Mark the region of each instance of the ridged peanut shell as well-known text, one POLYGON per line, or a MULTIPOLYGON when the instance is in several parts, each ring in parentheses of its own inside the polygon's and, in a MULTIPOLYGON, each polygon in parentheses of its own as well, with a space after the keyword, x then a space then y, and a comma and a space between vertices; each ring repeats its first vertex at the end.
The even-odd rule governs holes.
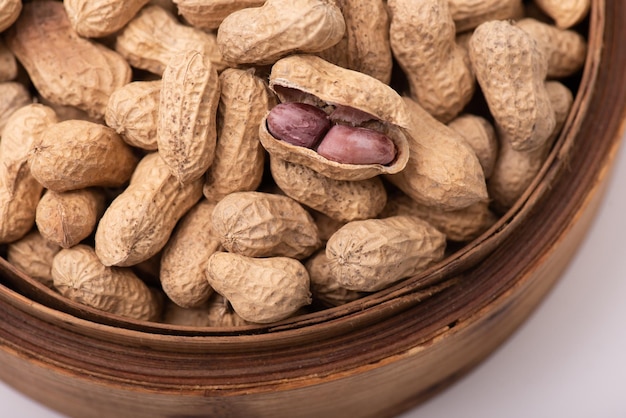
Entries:
POLYGON ((47 240, 37 230, 33 230, 25 236, 7 246, 7 261, 25 273, 30 277, 40 282, 48 287, 53 287, 53 282, 51 271, 53 258, 61 249, 61 247, 47 240))
POLYGON ((588 14, 591 6, 591 0, 535 0, 535 3, 549 16, 554 20, 557 27, 565 29, 570 28, 581 22, 588 14))
POLYGON ((254 8, 262 6, 266 0, 240 0, 236 1, 228 0, 213 0, 209 1, 203 0, 174 0, 180 15, 191 25, 197 28, 207 31, 217 29, 225 18, 232 13, 236 11, 248 8, 254 8))
POLYGON ((283 57, 295 53, 312 53, 321 51, 334 45, 342 39, 345 31, 345 24, 341 11, 333 0, 268 0, 260 7, 247 8, 233 12, 222 21, 217 31, 217 43, 224 59, 231 64, 249 64, 262 65, 271 64, 283 57))
POLYGON ((417 273, 443 258, 446 245, 445 235, 426 222, 416 217, 400 215, 382 219, 372 219, 350 222, 336 232, 328 241, 326 247, 326 255, 330 264, 330 271, 339 286, 355 291, 368 292, 380 290, 417 273))
POLYGON ((99 186, 106 187, 120 187, 128 181, 137 163, 137 159, 131 147, 127 145, 113 129, 101 124, 80 120, 67 120, 49 126, 42 132, 40 140, 34 149, 30 161, 31 173, 44 187, 59 192, 99 186))
POLYGON ((0 32, 4 31, 12 25, 18 18, 22 10, 23 6, 22 0, 0 0, 0 32))
POLYGON ((82 244, 69 249, 63 249, 54 257, 52 267, 52 275, 55 289, 62 295, 74 301, 114 314, 133 319, 153 321, 157 320, 160 315, 160 304, 152 291, 129 269, 104 266, 100 261, 91 247, 82 244))
POLYGON ((272 323, 286 318, 295 313, 298 309, 311 303, 309 276, 304 266, 297 260, 286 257, 254 258, 241 255, 223 252, 218 252, 211 256, 207 264, 207 273, 208 281, 215 290, 229 301, 235 312, 245 320, 256 323, 272 323))
POLYGON ((156 254, 164 247, 180 218, 199 201, 202 195, 202 184, 201 179, 182 186, 171 174, 169 168, 156 152, 147 155, 139 162, 128 187, 114 199, 105 212, 98 225, 95 236, 95 250, 104 265, 132 266, 148 259, 156 254))
POLYGON ((396 158, 389 165, 373 164, 345 164, 329 160, 321 156, 314 150, 290 144, 275 138, 269 133, 265 120, 261 123, 259 132, 261 143, 271 155, 290 162, 304 165, 326 176, 339 180, 362 180, 381 174, 397 173, 404 168, 408 160, 408 140, 404 130, 409 124, 409 118, 400 95, 389 86, 370 76, 332 64, 316 56, 310 55, 296 55, 280 59, 273 65, 270 76, 270 86, 283 101, 292 101, 293 97, 311 97, 322 103, 347 106, 369 114, 380 122, 376 126, 393 141, 397 152, 396 158))
POLYGON ((368 294, 367 293, 347 289, 341 286, 332 274, 330 270, 330 263, 324 249, 317 252, 306 261, 305 266, 309 274, 310 280, 311 292, 314 299, 328 306, 339 306, 358 299, 368 294))
POLYGON ((213 229, 219 237, 225 249, 231 252, 252 257, 267 257, 282 256, 300 259, 306 258, 321 246, 318 230, 310 214, 296 201, 286 196, 274 194, 251 191, 249 192, 233 192, 217 203, 213 213, 213 229))
POLYGON ((452 15, 457 33, 465 32, 475 28, 485 22, 492 20, 496 20, 517 19, 524 15, 524 6, 522 0, 448 0, 449 8, 452 15))
POLYGON ((491 123, 483 117, 467 113, 461 115, 450 122, 448 126, 456 132, 461 135, 474 151, 478 158, 486 178, 490 178, 498 153, 498 141, 495 130, 491 123))
POLYGON ((73 27, 80 36, 94 38, 100 38, 113 34, 127 24, 143 6, 144 6, 151 0, 100 0, 96 1, 90 0, 64 0, 63 3, 73 27))
POLYGON ((26 3, 18 20, 6 33, 5 38, 8 46, 25 68, 32 82, 42 96, 55 103, 75 106, 85 111, 92 117, 101 118, 104 114, 109 97, 116 89, 131 81, 131 69, 125 59, 117 53, 101 44, 80 37, 73 29, 61 2, 51 1, 40 1, 33 3, 26 3))
POLYGON ((18 109, 33 102, 30 94, 26 88, 22 83, 10 81, 0 83, 0 137, 9 117, 18 109))

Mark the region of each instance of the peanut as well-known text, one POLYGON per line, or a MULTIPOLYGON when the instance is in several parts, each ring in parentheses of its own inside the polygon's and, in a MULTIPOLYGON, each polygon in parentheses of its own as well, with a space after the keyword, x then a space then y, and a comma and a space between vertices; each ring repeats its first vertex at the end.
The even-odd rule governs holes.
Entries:
POLYGON ((203 191, 204 196, 209 200, 217 202, 230 193, 238 191, 251 191, 257 189, 261 183, 265 164, 265 152, 259 141, 259 132, 258 128, 265 115, 275 101, 263 80, 250 70, 226 69, 220 75, 220 81, 221 91, 217 114, 217 126, 218 138, 213 162, 207 171, 203 191))
POLYGON ((22 107, 32 103, 32 99, 30 94, 24 85, 18 82, 9 81, 0 83, 0 137, 2 136, 2 132, 10 116, 17 110, 22 107))
POLYGON ((173 15, 160 6, 154 5, 147 5, 117 34, 115 41, 115 50, 125 57, 131 66, 151 72, 158 75, 162 75, 167 65, 175 55, 188 50, 196 50, 200 52, 210 60, 218 71, 223 70, 226 66, 218 49, 215 35, 179 23, 173 15))
POLYGON ((3 39, 0 37, 0 83, 12 80, 16 78, 18 74, 18 68, 16 59, 12 52, 8 49, 3 39))
POLYGON ((449 7, 454 21, 457 33, 468 31, 488 21, 497 20, 516 19, 524 14, 523 0, 448 0, 449 7))
POLYGON ((215 252, 223 250, 218 235, 212 231, 212 213, 216 204, 203 200, 198 203, 181 219, 168 242, 164 248, 161 260, 160 275, 160 282, 165 293, 173 302, 182 307, 187 308, 197 307, 205 303, 213 292, 205 277, 205 265, 209 257, 215 252))
POLYGON ((495 130, 491 123, 484 118, 476 115, 468 114, 463 114, 449 123, 448 126, 463 137, 477 155, 486 179, 490 178, 498 153, 498 142, 495 130))
POLYGON ((402 279, 418 273, 443 258, 446 244, 444 235, 425 221, 409 216, 395 216, 383 219, 372 219, 349 222, 335 233, 327 242, 326 252, 330 265, 330 273, 340 287, 361 292, 371 292, 385 288, 402 279))
POLYGON ((564 29, 570 28, 581 22, 588 14, 590 9, 591 4, 591 0, 535 0, 535 3, 549 16, 555 21, 557 27, 564 29))
POLYGON ((213 229, 218 236, 225 249, 231 252, 252 257, 268 257, 281 256, 302 259, 307 257, 321 246, 318 230, 310 214, 294 200, 286 196, 252 191, 250 192, 236 192, 230 194, 218 202, 213 212, 213 229))
POLYGON ((290 144, 315 149, 319 143, 331 127, 331 122, 324 110, 310 104, 293 102, 294 103, 282 103, 272 108, 267 117, 267 129, 274 137, 290 144))
POLYGON ((6 243, 14 241, 26 235, 34 225, 36 208, 42 192, 43 188, 32 174, 28 162, 29 155, 45 128, 57 121, 54 111, 48 107, 38 104, 30 104, 19 109, 10 116, 2 133, 2 140, 0 144, 0 243, 6 243))
POLYGON ((336 220, 318 211, 313 209, 309 209, 309 211, 314 220, 319 232, 320 238, 324 244, 326 243, 332 234, 342 227, 346 222, 336 220))
POLYGON ((384 208, 387 198, 386 190, 379 177, 356 181, 349 181, 335 180, 324 176, 309 168, 272 157, 270 161, 271 174, 279 188, 289 197, 332 218, 341 222, 375 217, 384 208))
POLYGON ((318 154, 329 160, 345 164, 359 164, 363 165, 372 164, 388 165, 392 163, 396 156, 396 150, 393 141, 383 134, 374 130, 361 127, 354 127, 342 125, 335 125, 325 135, 317 148, 318 154))
POLYGON ((101 118, 104 114, 109 97, 112 92, 130 81, 131 77, 131 69, 127 62, 118 54, 102 45, 80 37, 72 28, 62 3, 54 1, 39 1, 34 3, 26 3, 18 20, 6 33, 6 41, 8 46, 25 68, 31 80, 41 95, 52 102, 75 106, 85 111, 92 117, 101 118))
POLYGON ((101 310, 129 318, 141 320, 154 321, 160 317, 160 304, 152 291, 129 269, 109 267, 102 264, 91 247, 81 244, 69 249, 63 249, 54 256, 51 272, 54 286, 60 294, 76 302, 101 310))
POLYGON ((95 250, 102 263, 108 266, 132 266, 148 259, 158 253, 165 245, 179 219, 198 202, 202 195, 202 180, 182 185, 171 175, 169 168, 157 153, 151 153, 142 158, 131 177, 129 186, 115 199, 106 210, 97 227, 95 237, 95 250))
POLYGON ((544 84, 547 73, 547 60, 534 39, 523 30, 506 21, 494 21, 481 24, 475 31, 470 41, 470 57, 478 81, 494 119, 499 135, 509 141, 513 149, 522 151, 540 148, 554 131, 555 123, 554 113, 544 84))
POLYGON ((219 26, 217 34, 217 43, 224 59, 231 64, 254 64, 258 65, 271 64, 281 58, 294 52, 313 53, 322 51, 338 43, 343 37, 345 30, 345 24, 341 11, 332 0, 268 0, 260 7, 248 8, 236 11, 227 16, 219 26))
POLYGON ((358 299, 366 295, 367 293, 347 289, 340 286, 331 273, 330 268, 330 263, 324 249, 317 252, 306 261, 305 266, 309 274, 311 291, 314 300, 318 301, 327 306, 339 306, 358 299))
POLYGON ((216 115, 220 93, 220 88, 217 70, 203 54, 194 50, 189 50, 173 56, 165 69, 162 80, 158 118, 157 141, 159 154, 170 168, 173 175, 182 183, 192 182, 202 177, 213 162, 216 143, 216 115))
POLYGON ((90 0, 64 0, 63 4, 73 27, 79 35, 84 37, 99 38, 113 34, 127 24, 143 6, 147 4, 150 0, 100 0, 96 1, 90 0))
POLYGON ((163 317, 163 322, 168 324, 195 327, 235 327, 249 325, 251 324, 239 316, 232 308, 227 300, 222 296, 214 292, 207 302, 198 307, 192 308, 183 308, 171 301, 167 301, 165 307, 163 317))
POLYGON ((245 320, 256 323, 270 323, 284 319, 295 313, 298 309, 311 303, 309 275, 304 266, 297 260, 286 257, 254 258, 241 255, 223 252, 217 252, 210 257, 207 264, 207 275, 210 285, 230 302, 235 312, 245 320))
POLYGON ((207 31, 217 29, 225 18, 233 12, 243 9, 261 7, 265 2, 265 0, 239 0, 235 2, 231 0, 213 0, 209 2, 202 0, 173 0, 178 9, 178 13, 191 25, 197 28, 207 31))
POLYGON ((102 190, 91 188, 58 193, 48 189, 37 205, 35 222, 40 233, 49 241, 64 248, 73 247, 92 234, 105 208, 105 196, 102 190))
POLYGON ((48 287, 52 289, 53 283, 51 272, 52 262, 54 257, 61 249, 61 247, 47 240, 37 230, 33 230, 20 239, 8 245, 7 250, 7 259, 9 262, 29 276, 48 287))
POLYGON ((154 81, 138 81, 132 82, 114 91, 109 99, 105 114, 105 120, 107 125, 115 130, 129 145, 150 151, 157 151, 157 126, 158 122, 161 84, 161 80, 154 81))
POLYGON ((410 156, 406 168, 399 173, 384 177, 417 202, 446 211, 461 209, 481 201, 487 201, 488 195, 484 173, 476 154, 462 137, 450 128, 432 117, 415 100, 405 97, 405 105, 412 118, 412 123, 408 130, 408 137, 410 141, 410 156))
POLYGON ((23 7, 22 0, 0 0, 0 32, 4 31, 12 25, 18 18, 23 7))
POLYGON ((113 129, 97 123, 79 120, 67 120, 50 125, 42 132, 39 143, 35 144, 30 161, 30 166, 32 174, 44 187, 59 192, 99 186, 106 187, 118 187, 124 185, 129 179, 137 163, 137 159, 132 150, 113 129))
POLYGON ((390 0, 388 3, 391 15, 390 34, 390 43, 394 56, 408 78, 411 95, 425 110, 444 123, 450 121, 462 111, 473 96, 475 89, 475 79, 466 51, 455 43, 456 34, 454 22, 448 6, 448 0, 390 0))

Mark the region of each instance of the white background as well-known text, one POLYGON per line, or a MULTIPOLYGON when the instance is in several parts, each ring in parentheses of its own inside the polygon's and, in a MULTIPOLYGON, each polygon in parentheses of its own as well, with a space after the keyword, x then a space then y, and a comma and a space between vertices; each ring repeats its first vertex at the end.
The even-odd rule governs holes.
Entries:
MULTIPOLYGON (((626 238, 626 146, 623 146, 618 155, 608 192, 592 227, 575 258, 556 286, 524 325, 492 355, 471 373, 439 395, 404 415, 400 418, 561 418, 626 418, 626 238)), ((62 417, 0 383, 0 403, 3 417, 56 418, 62 417)))

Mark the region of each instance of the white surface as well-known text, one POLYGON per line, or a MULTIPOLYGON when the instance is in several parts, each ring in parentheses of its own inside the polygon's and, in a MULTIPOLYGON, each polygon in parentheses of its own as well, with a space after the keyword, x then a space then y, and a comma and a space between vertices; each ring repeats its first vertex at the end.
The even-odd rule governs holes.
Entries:
MULTIPOLYGON (((470 374, 435 398, 399 418, 545 418, 622 418, 626 417, 626 238, 626 145, 620 150, 609 189, 590 232, 569 268, 553 290, 523 326, 491 356, 470 374)), ((0 401, 2 417, 53 418, 61 417, 0 383, 0 401)))

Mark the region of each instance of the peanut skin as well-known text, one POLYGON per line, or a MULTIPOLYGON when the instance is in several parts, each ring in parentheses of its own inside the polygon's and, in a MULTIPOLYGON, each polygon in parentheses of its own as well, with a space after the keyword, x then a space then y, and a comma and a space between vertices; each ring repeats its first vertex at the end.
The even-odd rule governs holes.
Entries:
POLYGON ((329 160, 338 162, 344 164, 359 164, 364 165, 371 164, 390 165, 394 160, 397 153, 395 146, 392 140, 382 133, 366 128, 341 125, 334 125, 325 135, 317 148, 318 154, 329 160))
POLYGON ((310 148, 315 148, 331 127, 331 122, 326 113, 322 109, 309 104, 292 102, 294 103, 282 103, 272 108, 267 117, 267 127, 269 131, 274 137, 290 144, 310 148))

